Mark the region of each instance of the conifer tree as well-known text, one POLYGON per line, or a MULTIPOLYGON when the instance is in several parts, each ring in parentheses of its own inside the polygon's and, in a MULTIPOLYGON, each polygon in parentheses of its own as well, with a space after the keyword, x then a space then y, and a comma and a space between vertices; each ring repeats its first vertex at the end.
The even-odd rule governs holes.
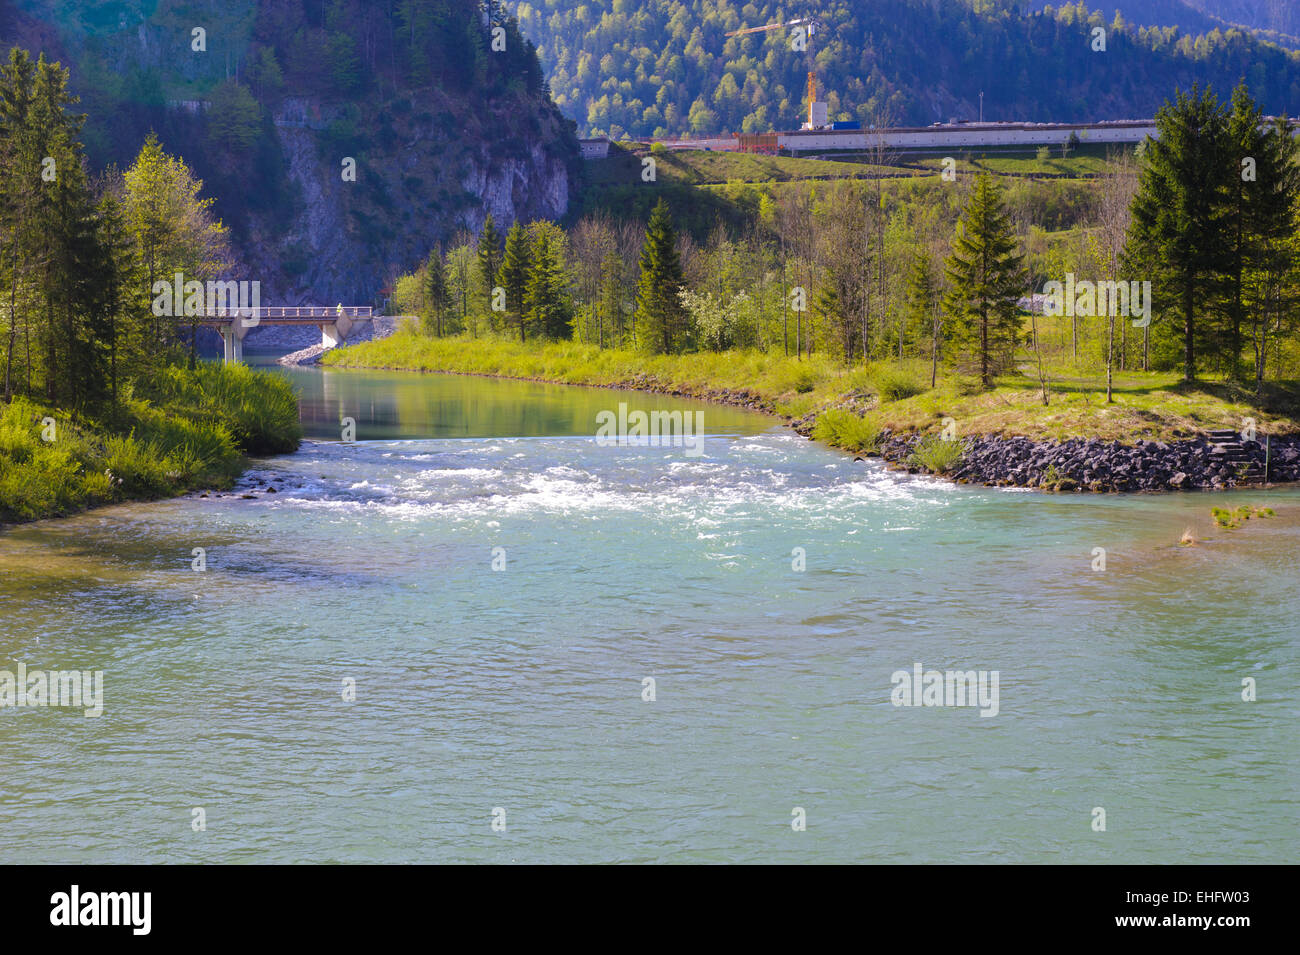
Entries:
POLYGON ((565 276, 555 249, 555 242, 550 229, 540 228, 534 247, 527 288, 527 302, 529 313, 529 323, 537 335, 553 339, 571 338, 570 313, 564 288, 565 276))
POLYGON ((492 289, 497 283, 498 271, 501 264, 501 240, 495 225, 493 216, 489 213, 486 217, 477 245, 477 257, 479 272, 483 285, 490 299, 492 289))
POLYGON ((1001 201, 1001 189, 987 173, 980 173, 960 218, 945 269, 952 286, 944 302, 959 340, 978 363, 982 386, 991 389, 998 360, 1012 357, 1018 339, 1021 323, 1017 304, 1026 287, 1026 279, 1009 216, 1001 201))
POLYGON ((1229 126, 1230 155, 1224 160, 1231 168, 1228 217, 1229 268, 1225 283, 1224 365, 1230 373, 1240 374, 1246 335, 1249 331, 1255 353, 1252 371, 1257 391, 1262 385, 1268 331, 1283 314, 1291 310, 1290 277, 1295 265, 1289 242, 1295 233, 1297 206, 1300 201, 1300 150, 1283 121, 1268 124, 1242 84, 1234 91, 1229 126))
POLYGON ((35 226, 35 206, 44 197, 34 184, 38 181, 40 159, 36 134, 31 119, 35 66, 26 51, 16 47, 10 50, 8 61, 0 69, 0 263, 7 285, 4 307, 6 325, 5 350, 4 397, 7 402, 19 387, 19 379, 31 379, 29 362, 17 353, 20 345, 30 341, 30 331, 20 306, 26 298, 23 288, 39 236, 35 226))
POLYGON ((666 202, 661 198, 652 211, 640 259, 640 273, 637 290, 637 306, 634 318, 638 343, 644 350, 666 354, 681 351, 686 345, 686 315, 679 298, 679 292, 684 283, 675 237, 666 202))
POLYGON ((440 247, 436 246, 431 252, 424 268, 423 285, 425 308, 425 330, 438 337, 443 337, 447 316, 451 306, 451 299, 444 258, 440 247))
POLYGON ((1184 382, 1196 378, 1199 350, 1213 345, 1214 306, 1224 286, 1224 276, 1232 272, 1228 197, 1234 173, 1227 112, 1210 91, 1194 87, 1191 93, 1179 92, 1174 104, 1167 103, 1156 112, 1158 138, 1146 142, 1126 249, 1126 267, 1140 279, 1151 280, 1156 307, 1176 314, 1181 322, 1184 382))
POLYGON ((601 264, 600 281, 600 301, 598 307, 599 321, 598 334, 600 347, 605 348, 607 339, 611 345, 623 345, 624 291, 623 274, 625 270, 624 263, 619 254, 617 248, 610 248, 601 264))
POLYGON ((502 263, 497 278, 505 293, 505 309, 508 321, 514 324, 518 331, 521 343, 526 340, 527 296, 530 266, 527 234, 522 225, 517 220, 507 233, 502 263))
POLYGON ((907 295, 907 318, 915 329, 918 338, 930 337, 931 342, 931 388, 936 387, 940 325, 937 293, 929 255, 923 251, 916 256, 908 278, 907 295))

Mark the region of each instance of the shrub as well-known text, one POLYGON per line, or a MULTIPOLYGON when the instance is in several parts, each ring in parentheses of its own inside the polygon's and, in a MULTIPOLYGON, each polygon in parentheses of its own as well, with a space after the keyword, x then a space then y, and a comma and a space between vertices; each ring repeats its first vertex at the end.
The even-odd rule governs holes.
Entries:
POLYGON ((851 451, 877 451, 879 445, 881 426, 871 418, 859 417, 843 409, 829 409, 818 415, 812 433, 814 438, 840 448, 851 451))
POLYGON ((964 448, 960 441, 952 440, 945 440, 935 435, 927 435, 917 444, 909 458, 909 463, 937 474, 942 474, 955 467, 964 454, 964 448))
POLYGON ((805 366, 794 369, 788 380, 788 389, 802 395, 808 393, 815 389, 817 382, 817 376, 811 368, 805 366))
POLYGON ((286 453, 296 449, 301 436, 296 395, 287 380, 271 373, 251 369, 246 366, 204 363, 193 371, 176 367, 164 369, 142 387, 141 391, 163 399, 170 405, 180 405, 193 411, 186 416, 195 422, 208 420, 219 422, 226 426, 239 449, 250 454, 286 453))
POLYGON ((928 384, 917 375, 896 366, 881 366, 872 376, 876 391, 881 401, 895 401, 919 395, 928 390, 928 384))

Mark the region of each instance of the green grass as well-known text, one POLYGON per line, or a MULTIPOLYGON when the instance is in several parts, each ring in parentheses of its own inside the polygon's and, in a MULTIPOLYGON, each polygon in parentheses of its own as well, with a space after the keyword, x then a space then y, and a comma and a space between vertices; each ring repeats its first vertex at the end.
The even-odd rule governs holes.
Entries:
MULTIPOLYGON (((819 180, 937 175, 942 168, 943 157, 896 151, 887 155, 884 165, 872 164, 870 152, 823 159, 690 149, 650 151, 643 146, 612 145, 608 159, 587 164, 588 181, 593 187, 641 183, 642 160, 649 155, 655 159, 657 182, 697 186, 736 183, 768 183, 819 180)), ((971 173, 983 169, 1005 176, 1021 178, 1045 177, 1082 179, 1104 174, 1111 168, 1104 153, 1080 154, 1074 151, 1063 160, 1055 148, 1047 160, 995 151, 982 155, 976 150, 958 150, 955 156, 958 173, 971 173)))
POLYGON ((296 449, 300 436, 296 399, 289 383, 275 375, 239 366, 202 365, 194 372, 170 367, 124 391, 117 406, 97 416, 74 417, 20 397, 0 408, 0 524, 59 516, 105 504, 167 497, 197 488, 229 486, 247 465, 243 454, 268 454, 296 449))
POLYGON ((652 152, 642 147, 629 148, 616 145, 611 147, 609 158, 586 164, 589 184, 596 186, 642 184, 642 160, 649 155, 655 159, 656 182, 696 186, 735 183, 762 183, 816 180, 866 178, 883 175, 913 175, 914 171, 890 166, 875 166, 864 163, 703 150, 665 150, 652 152))
POLYGON ((861 375, 847 376, 844 366, 827 354, 801 360, 775 353, 740 351, 664 356, 623 349, 605 349, 573 342, 526 343, 496 338, 428 338, 412 332, 400 332, 392 336, 330 351, 322 357, 322 364, 335 367, 357 367, 467 373, 596 386, 640 388, 651 391, 678 392, 703 398, 718 397, 718 391, 744 392, 775 414, 796 417, 815 409, 837 394, 845 380, 866 381, 861 375))
POLYGON ((1233 512, 1224 508, 1216 507, 1211 509, 1211 515, 1218 527, 1226 529, 1234 529, 1240 525, 1235 518, 1233 512))
POLYGON ((962 435, 1024 436, 1037 441, 1085 438, 1131 443, 1139 439, 1170 441, 1189 438, 1215 428, 1239 429, 1245 417, 1254 417, 1261 432, 1280 434, 1300 432, 1300 382, 1272 383, 1261 397, 1228 382, 1208 380, 1185 386, 1176 373, 1115 373, 1113 403, 1106 403, 1104 374, 1049 373, 1050 405, 1042 405, 1038 382, 1020 374, 1000 377, 992 390, 979 390, 960 376, 944 375, 937 388, 881 407, 882 423, 896 431, 938 431, 944 418, 952 418, 962 435))
POLYGON ((1275 516, 1274 510, 1269 507, 1257 507, 1250 505, 1241 505, 1233 509, 1218 507, 1211 508, 1211 515, 1217 526, 1224 529, 1236 529, 1253 518, 1265 519, 1275 516))
POLYGON ((897 401, 917 396, 929 390, 928 371, 923 374, 915 368, 907 365, 876 363, 870 373, 871 381, 881 402, 897 401))

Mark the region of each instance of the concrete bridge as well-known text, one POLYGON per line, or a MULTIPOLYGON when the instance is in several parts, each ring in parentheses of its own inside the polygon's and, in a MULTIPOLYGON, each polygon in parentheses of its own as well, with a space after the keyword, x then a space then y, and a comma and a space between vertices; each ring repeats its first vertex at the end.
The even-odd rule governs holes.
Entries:
POLYGON ((221 334, 224 346, 224 362, 242 362, 242 341, 251 329, 263 325, 306 325, 319 327, 322 333, 322 344, 328 349, 342 344, 355 324, 373 319, 372 307, 334 306, 305 306, 238 308, 223 308, 182 320, 197 322, 199 326, 214 328, 221 334))

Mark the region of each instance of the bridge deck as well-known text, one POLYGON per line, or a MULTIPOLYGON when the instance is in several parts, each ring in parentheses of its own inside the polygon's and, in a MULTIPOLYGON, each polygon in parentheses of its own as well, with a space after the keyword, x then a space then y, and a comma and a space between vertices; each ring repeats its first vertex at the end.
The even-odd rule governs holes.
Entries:
POLYGON ((205 311, 196 315, 177 317, 176 321, 214 328, 222 335, 224 350, 224 362, 242 362, 242 340, 253 328, 264 325, 319 326, 322 336, 322 345, 329 349, 342 343, 355 325, 373 319, 373 309, 369 307, 347 306, 274 306, 250 308, 227 306, 205 311))
POLYGON ((201 325, 212 326, 224 326, 241 319, 247 320, 249 324, 284 325, 317 325, 334 323, 341 317, 356 321, 364 321, 373 318, 373 307, 337 306, 295 306, 291 307, 230 308, 177 319, 183 321, 194 321, 201 325))

